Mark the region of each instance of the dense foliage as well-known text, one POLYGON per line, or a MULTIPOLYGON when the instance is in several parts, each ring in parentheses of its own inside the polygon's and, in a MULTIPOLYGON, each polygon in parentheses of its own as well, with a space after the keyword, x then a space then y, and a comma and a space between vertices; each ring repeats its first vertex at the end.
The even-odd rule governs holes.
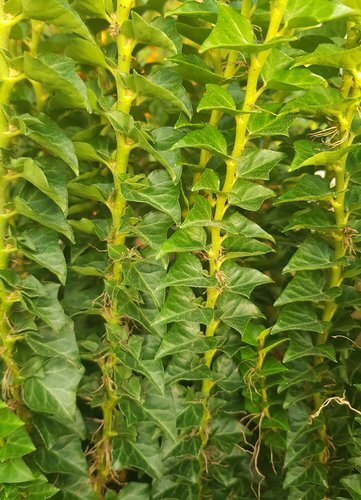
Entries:
POLYGON ((361 314, 361 119, 361 0, 232 0, 231 4, 208 0, 0 0, 0 342, 2 389, 0 404, 0 499, 120 499, 124 500, 273 499, 309 500, 361 498, 360 324, 361 314))

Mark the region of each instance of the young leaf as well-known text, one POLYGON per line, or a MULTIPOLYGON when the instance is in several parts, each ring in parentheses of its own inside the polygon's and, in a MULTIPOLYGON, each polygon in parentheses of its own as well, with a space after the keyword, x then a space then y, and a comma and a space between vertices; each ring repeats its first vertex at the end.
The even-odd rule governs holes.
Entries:
POLYGON ((183 148, 195 148, 206 149, 214 154, 218 154, 222 156, 227 157, 227 144, 225 139, 221 132, 217 129, 211 125, 207 124, 203 128, 188 132, 186 135, 172 146, 172 149, 183 148))

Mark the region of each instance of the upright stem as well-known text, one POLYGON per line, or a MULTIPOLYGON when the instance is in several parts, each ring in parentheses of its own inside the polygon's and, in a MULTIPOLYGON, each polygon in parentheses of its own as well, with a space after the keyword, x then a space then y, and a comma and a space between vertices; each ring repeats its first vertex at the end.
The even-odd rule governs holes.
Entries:
MULTIPOLYGON (((343 268, 341 263, 338 263, 346 254, 348 247, 345 236, 346 226, 350 215, 345 206, 345 196, 349 180, 349 176, 346 170, 347 152, 339 161, 332 166, 335 180, 335 195, 332 201, 332 207, 334 211, 335 222, 337 229, 332 235, 334 242, 334 249, 335 265, 331 268, 328 279, 327 285, 329 289, 336 287, 341 285, 343 280, 342 272, 343 268)), ((341 144, 339 149, 341 150, 346 148, 352 144, 353 138, 351 131, 351 126, 359 105, 359 101, 361 94, 361 82, 356 70, 350 73, 345 71, 341 88, 341 93, 345 99, 350 95, 355 99, 346 110, 344 113, 339 115, 340 136, 341 144)), ((325 302, 323 310, 322 319, 326 324, 331 322, 337 309, 335 298, 325 302)), ((316 341, 316 345, 322 345, 327 342, 329 334, 329 326, 322 333, 317 336, 316 341)), ((322 404, 322 398, 319 392, 313 395, 315 409, 318 410, 322 404)), ((323 441, 327 444, 327 431, 326 426, 319 426, 318 432, 323 441)), ((352 27, 349 23, 348 36, 348 46, 354 46, 352 34, 352 27)), ((328 455, 326 447, 320 455, 320 462, 326 462, 328 455)), ((315 365, 321 364, 324 360, 323 356, 319 356, 315 358, 315 365)))
MULTIPOLYGON (((226 174, 222 191, 217 197, 215 208, 214 221, 222 221, 228 207, 227 201, 229 192, 231 191, 236 180, 236 160, 242 153, 248 141, 247 128, 250 114, 259 96, 258 83, 262 69, 270 52, 266 50, 257 55, 251 55, 245 97, 242 112, 235 117, 236 125, 236 132, 234 146, 231 155, 232 159, 226 160, 226 174)), ((205 447, 208 441, 208 427, 210 419, 210 413, 208 407, 208 401, 211 390, 214 384, 212 380, 204 380, 202 385, 203 413, 200 429, 200 434, 202 445, 199 456, 200 460, 200 482, 204 467, 202 456, 205 447)), ((211 246, 208 254, 211 276, 216 276, 222 264, 222 239, 219 227, 212 227, 211 232, 211 246)), ((288 0, 275 0, 270 6, 270 22, 266 38, 266 42, 277 36, 288 0)), ((206 307, 214 309, 221 290, 217 287, 210 287, 207 291, 206 307)), ((220 320, 212 319, 206 330, 205 336, 214 336, 220 320)), ((205 364, 210 367, 217 350, 213 349, 205 353, 205 364)))
MULTIPOLYGON (((42 31, 44 26, 44 23, 40 21, 36 21, 32 20, 31 23, 31 30, 32 28, 30 45, 31 55, 35 58, 38 54, 38 48, 42 31)), ((36 102, 36 109, 39 113, 42 111, 44 103, 44 93, 42 84, 40 82, 32 81, 31 82, 34 90, 36 102)))
MULTIPOLYGON (((8 63, 4 55, 8 50, 10 29, 12 24, 6 15, 4 8, 5 0, 0 0, 0 47, 1 51, 0 56, 0 270, 6 269, 8 265, 8 245, 7 241, 8 231, 8 212, 6 205, 9 200, 8 189, 7 170, 3 160, 3 150, 8 147, 9 139, 9 125, 3 108, 8 105, 11 93, 15 80, 11 78, 8 63)), ((3 377, 3 388, 2 386, 3 397, 10 396, 18 407, 21 401, 20 376, 19 370, 13 358, 14 345, 16 340, 11 334, 8 315, 12 305, 16 300, 16 297, 7 293, 2 283, 0 285, 0 355, 4 362, 7 372, 3 377)))
MULTIPOLYGON (((117 362, 116 357, 111 352, 99 361, 106 397, 106 401, 102 404, 103 418, 102 436, 99 444, 97 461, 98 468, 94 482, 94 488, 99 498, 104 498, 105 487, 111 475, 112 471, 110 456, 111 442, 112 438, 116 436, 116 432, 113 427, 114 415, 118 401, 115 389, 113 369, 117 362)), ((129 17, 134 0, 118 0, 115 18, 117 35, 116 40, 118 55, 117 71, 115 76, 117 92, 117 98, 116 109, 124 113, 129 113, 134 96, 132 92, 124 86, 121 75, 130 73, 132 54, 135 44, 134 40, 128 38, 120 32, 122 25, 129 17)), ((113 245, 124 245, 126 235, 120 232, 120 223, 126 207, 126 202, 121 192, 121 175, 127 173, 129 158, 132 147, 127 137, 119 132, 115 132, 116 140, 116 149, 115 160, 112 168, 114 188, 112 198, 108 204, 112 218, 112 228, 109 243, 113 245)), ((116 296, 112 298, 109 310, 105 311, 105 316, 108 328, 115 327, 120 324, 116 296)), ((120 260, 114 262, 108 279, 113 283, 114 289, 122 282, 122 265, 120 260)))

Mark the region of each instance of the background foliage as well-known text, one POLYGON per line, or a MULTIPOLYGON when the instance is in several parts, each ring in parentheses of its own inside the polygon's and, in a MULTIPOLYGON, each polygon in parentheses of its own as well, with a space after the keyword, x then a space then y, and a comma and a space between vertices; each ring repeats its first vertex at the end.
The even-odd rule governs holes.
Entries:
POLYGON ((139 0, 0 0, 0 150, 0 317, 2 396, 0 403, 0 497, 4 499, 198 499, 361 499, 360 326, 360 293, 361 125, 359 111, 361 95, 361 6, 359 0, 265 0, 224 3, 213 0, 139 0))

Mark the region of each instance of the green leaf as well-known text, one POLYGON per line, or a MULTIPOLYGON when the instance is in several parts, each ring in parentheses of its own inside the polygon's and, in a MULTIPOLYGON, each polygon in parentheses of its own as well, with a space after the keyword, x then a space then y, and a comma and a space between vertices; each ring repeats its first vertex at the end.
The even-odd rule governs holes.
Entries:
POLYGON ((50 282, 44 285, 44 294, 30 301, 28 307, 37 317, 41 319, 52 328, 57 334, 63 329, 66 324, 67 317, 66 317, 62 307, 58 301, 58 297, 60 285, 50 282))
MULTIPOLYGON (((288 131, 294 120, 294 116, 290 114, 278 115, 274 113, 270 113, 268 109, 266 109, 261 113, 251 113, 248 123, 248 128, 251 135, 255 137, 261 136, 278 135, 288 136, 289 132, 288 131)), ((283 109, 286 114, 285 106, 283 109)), ((290 110, 290 112, 296 112, 294 111, 290 110)))
POLYGON ((290 338, 290 344, 285 354, 283 361, 286 363, 288 363, 304 357, 310 356, 314 356, 325 357, 332 361, 336 362, 336 358, 335 353, 333 346, 329 344, 319 345, 313 345, 312 335, 301 333, 292 333, 292 336, 290 338))
POLYGON ((216 193, 220 191, 220 181, 217 173, 210 169, 205 168, 198 181, 194 183, 192 187, 192 191, 209 190, 216 193))
POLYGON ((269 234, 254 222, 238 212, 233 212, 231 215, 227 214, 223 221, 234 227, 236 233, 240 234, 248 238, 256 238, 265 239, 274 242, 273 236, 269 234))
POLYGON ((304 241, 297 249, 284 269, 282 273, 300 271, 324 269, 332 267, 334 260, 333 253, 330 247, 326 241, 311 236, 304 241))
POLYGON ((315 270, 316 271, 297 272, 293 278, 288 284, 276 301, 274 305, 278 306, 293 302, 303 302, 308 301, 317 303, 321 301, 324 301, 330 298, 330 293, 324 292, 325 282, 324 272, 315 270))
POLYGON ((359 474, 355 474, 341 478, 341 482, 342 484, 350 494, 354 500, 359 500, 361 497, 361 478, 359 474))
POLYGON ((278 49, 273 49, 266 61, 262 70, 262 75, 268 88, 277 90, 292 91, 311 88, 316 85, 327 86, 327 81, 319 75, 311 73, 310 70, 304 68, 290 69, 295 60, 293 59, 278 49))
POLYGON ((15 459, 8 460, 4 462, 0 462, 0 484, 5 484, 22 483, 35 480, 35 478, 29 467, 25 463, 22 458, 13 458, 15 459))
POLYGON ((158 28, 149 23, 133 10, 131 14, 132 20, 132 26, 136 40, 141 43, 148 45, 154 45, 168 50, 175 53, 178 52, 172 40, 162 31, 158 28))
POLYGON ((258 286, 273 282, 271 278, 257 270, 257 269, 242 267, 231 261, 227 261, 222 264, 221 271, 225 275, 224 277, 226 290, 242 295, 249 298, 253 290, 258 286))
POLYGON ((162 340, 162 341, 156 354, 156 359, 157 359, 174 354, 184 352, 198 352, 200 353, 205 352, 213 348, 217 345, 218 341, 216 338, 207 337, 200 334, 199 323, 183 322, 178 322, 171 326, 162 340))
POLYGON ((217 222, 212 222, 212 208, 210 204, 203 196, 195 195, 194 203, 187 215, 181 226, 183 228, 194 226, 208 226, 217 225, 217 222))
POLYGON ((361 59, 361 46, 349 49, 342 48, 332 44, 319 44, 315 51, 304 56, 298 57, 293 67, 299 66, 320 65, 331 67, 342 68, 352 70, 356 68, 359 60, 361 59))
POLYGON ((286 203, 284 202, 307 201, 313 201, 330 200, 332 196, 332 190, 326 180, 317 175, 304 174, 300 179, 295 186, 279 197, 275 204, 286 203))
POLYGON ((293 171, 299 168, 312 165, 319 166, 323 166, 332 165, 338 162, 340 159, 351 151, 357 150, 361 147, 357 144, 348 146, 334 150, 326 150, 325 146, 302 140, 303 141, 296 141, 295 144, 296 154, 288 171, 293 171))
POLYGON ((144 386, 144 398, 140 405, 138 402, 127 399, 123 402, 123 409, 129 426, 139 422, 153 422, 167 435, 175 442, 177 436, 176 423, 176 410, 172 396, 172 394, 168 389, 164 395, 157 394, 151 391, 151 387, 144 386))
POLYGON ((310 210, 309 209, 295 214, 291 219, 288 225, 284 229, 285 232, 294 229, 302 229, 300 228, 312 229, 325 232, 330 231, 336 228, 335 223, 335 219, 333 213, 320 208, 314 208, 310 210))
POLYGON ((19 158, 11 162, 9 168, 35 186, 56 203, 66 216, 68 205, 66 182, 66 173, 63 162, 57 158, 47 157, 40 157, 35 161, 31 158, 19 158))
POLYGON ((200 323, 208 325, 212 317, 212 310, 206 308, 201 305, 190 288, 182 286, 176 286, 169 289, 166 301, 159 314, 155 319, 153 323, 155 325, 167 323, 187 321, 200 323))
POLYGON ((190 253, 179 253, 174 264, 173 264, 164 278, 162 279, 158 289, 161 290, 168 287, 182 286, 206 288, 217 284, 217 280, 209 276, 207 272, 204 270, 200 261, 196 256, 190 253))
POLYGON ((159 250, 160 247, 167 238, 168 231, 173 222, 169 216, 163 213, 151 211, 147 213, 140 219, 135 219, 133 223, 124 218, 119 229, 129 235, 137 236, 155 250, 159 250))
POLYGON ((126 437, 114 438, 113 445, 113 470, 122 470, 130 467, 134 467, 143 471, 151 477, 160 479, 162 463, 158 444, 149 438, 146 440, 141 438, 138 442, 126 437))
POLYGON ((196 0, 186 0, 175 8, 166 12, 166 16, 174 15, 178 15, 188 17, 193 17, 197 19, 203 19, 207 21, 212 21, 216 18, 217 12, 217 2, 214 0, 205 0, 201 3, 196 0))
POLYGON ((296 330, 307 331, 322 333, 323 329, 322 325, 318 319, 315 311, 312 305, 306 303, 301 305, 297 304, 288 304, 283 307, 282 308, 276 323, 273 327, 271 333, 273 335, 279 333, 279 332, 296 330))
POLYGON ((181 139, 172 146, 172 149, 181 148, 196 148, 205 149, 214 154, 218 154, 227 158, 227 145, 226 140, 219 130, 211 125, 207 124, 201 129, 194 130, 189 132, 181 139))
POLYGON ((48 0, 45 10, 42 0, 21 0, 22 7, 24 16, 29 19, 34 19, 47 22, 64 28, 71 32, 74 32, 85 38, 93 41, 93 37, 86 26, 83 22, 80 17, 70 6, 67 0, 48 0))
POLYGON ((0 400, 0 418, 1 416, 0 425, 0 439, 1 439, 10 435, 15 431, 24 426, 24 422, 16 415, 10 411, 7 406, 4 402, 0 400))
POLYGON ((226 252, 225 259, 232 259, 242 257, 254 256, 261 255, 274 251, 270 245, 259 241, 255 239, 251 239, 243 236, 228 236, 223 243, 223 248, 226 252))
POLYGON ((154 262, 139 261, 141 262, 133 261, 128 260, 124 261, 122 269, 123 273, 123 284, 146 292, 153 297, 154 302, 159 309, 163 302, 164 294, 159 292, 159 285, 166 272, 161 264, 154 262))
MULTIPOLYGON (((67 46, 65 50, 65 55, 69 58, 82 64, 88 65, 92 65, 97 66, 103 68, 108 68, 109 66, 103 53, 100 47, 89 41, 79 38, 73 38, 67 46)), ((31 74, 29 76, 31 79, 31 74)))
POLYGON ((24 428, 19 428, 7 436, 5 442, 0 449, 0 463, 10 459, 21 457, 28 454, 32 452, 36 449, 30 438, 24 428))
POLYGON ((36 461, 43 471, 48 474, 56 473, 59 474, 75 474, 79 476, 85 476, 87 473, 87 463, 81 445, 81 441, 73 435, 63 435, 54 445, 48 448, 42 448, 36 452, 36 461))
POLYGON ((126 77, 126 84, 133 90, 143 96, 159 100, 170 105, 176 109, 182 111, 191 119, 192 113, 192 106, 188 95, 182 85, 182 78, 176 73, 167 69, 162 69, 153 73, 147 78, 146 78, 136 73, 126 77))
POLYGON ((165 241, 161 247, 157 255, 157 259, 161 258, 166 254, 174 252, 186 252, 201 251, 206 249, 207 241, 207 235, 205 229, 202 227, 193 227, 181 228, 177 229, 170 238, 165 241))
POLYGON ((253 318, 263 317, 262 313, 259 310, 253 303, 235 293, 228 291, 224 291, 218 299, 215 316, 216 318, 237 331, 242 334, 249 321, 253 318))
POLYGON ((55 357, 47 360, 41 364, 41 368, 31 376, 25 379, 23 386, 23 396, 25 404, 34 412, 47 413, 56 415, 60 418, 73 419, 76 409, 76 393, 78 385, 83 373, 83 369, 73 363, 60 358, 55 357))
POLYGON ((236 50, 243 52, 257 52, 265 50, 280 42, 276 37, 271 41, 266 43, 260 44, 255 43, 255 39, 251 24, 248 18, 239 13, 233 8, 219 2, 218 7, 218 15, 216 24, 208 37, 204 42, 200 50, 201 53, 216 48, 226 48, 236 50))
POLYGON ((265 149, 246 149, 237 160, 237 175, 242 178, 250 180, 269 180, 269 175, 272 169, 287 156, 283 153, 265 149))
POLYGON ((51 120, 48 116, 40 112, 36 117, 29 114, 17 115, 16 120, 22 133, 49 151, 63 160, 73 170, 75 174, 78 174, 78 162, 73 144, 69 138, 64 133, 55 122, 51 120))
POLYGON ((299 28, 316 26, 323 22, 339 19, 352 14, 352 10, 337 0, 321 0, 316 3, 311 0, 290 0, 287 5, 284 18, 287 26, 290 28, 299 28))
POLYGON ((212 109, 220 110, 232 115, 237 112, 235 103, 233 98, 229 92, 223 87, 210 83, 206 83, 206 91, 203 95, 199 103, 197 108, 197 112, 204 110, 214 110, 212 109))
POLYGON ((304 96, 293 99, 289 101, 283 106, 282 111, 283 114, 294 113, 300 113, 308 115, 323 114, 323 115, 328 114, 337 116, 340 112, 347 104, 347 100, 343 99, 339 91, 333 88, 314 87, 313 89, 308 91, 304 96))
POLYGON ((148 204, 157 209, 165 213, 177 223, 179 223, 181 218, 181 212, 178 198, 179 196, 179 185, 175 185, 172 181, 168 173, 161 170, 155 170, 145 179, 135 182, 131 179, 122 183, 121 188, 124 198, 129 201, 139 202, 148 204))
POLYGON ((90 3, 86 0, 75 0, 72 4, 72 8, 83 14, 92 18, 99 18, 108 19, 108 15, 113 12, 113 7, 112 3, 108 0, 95 0, 90 3))
POLYGON ((60 92, 65 99, 65 103, 70 102, 74 108, 84 108, 91 114, 91 109, 85 84, 76 72, 75 65, 72 59, 61 55, 48 53, 44 54, 40 54, 36 59, 25 53, 24 56, 24 73, 30 79, 43 83, 57 93, 60 92))
POLYGON ((231 205, 234 205, 249 211, 257 211, 265 200, 274 196, 275 196, 275 193, 269 189, 265 187, 242 179, 238 179, 233 186, 231 190, 228 195, 228 200, 231 205))
POLYGON ((206 83, 218 83, 222 81, 223 77, 213 72, 211 67, 206 64, 203 59, 193 54, 178 54, 167 58, 167 60, 177 65, 171 68, 175 69, 184 79, 197 82, 202 84, 206 83))
POLYGON ((71 227, 66 220, 62 212, 56 204, 48 200, 49 199, 36 189, 29 186, 29 189, 24 189, 21 194, 15 198, 14 203, 15 209, 18 213, 38 222, 40 224, 55 230, 65 235, 70 241, 74 242, 74 236, 71 227))
POLYGON ((41 266, 49 270, 56 275, 62 284, 65 284, 67 272, 66 264, 63 253, 60 248, 57 233, 42 227, 34 227, 26 231, 23 231, 17 238, 17 243, 26 257, 32 260, 41 266))

